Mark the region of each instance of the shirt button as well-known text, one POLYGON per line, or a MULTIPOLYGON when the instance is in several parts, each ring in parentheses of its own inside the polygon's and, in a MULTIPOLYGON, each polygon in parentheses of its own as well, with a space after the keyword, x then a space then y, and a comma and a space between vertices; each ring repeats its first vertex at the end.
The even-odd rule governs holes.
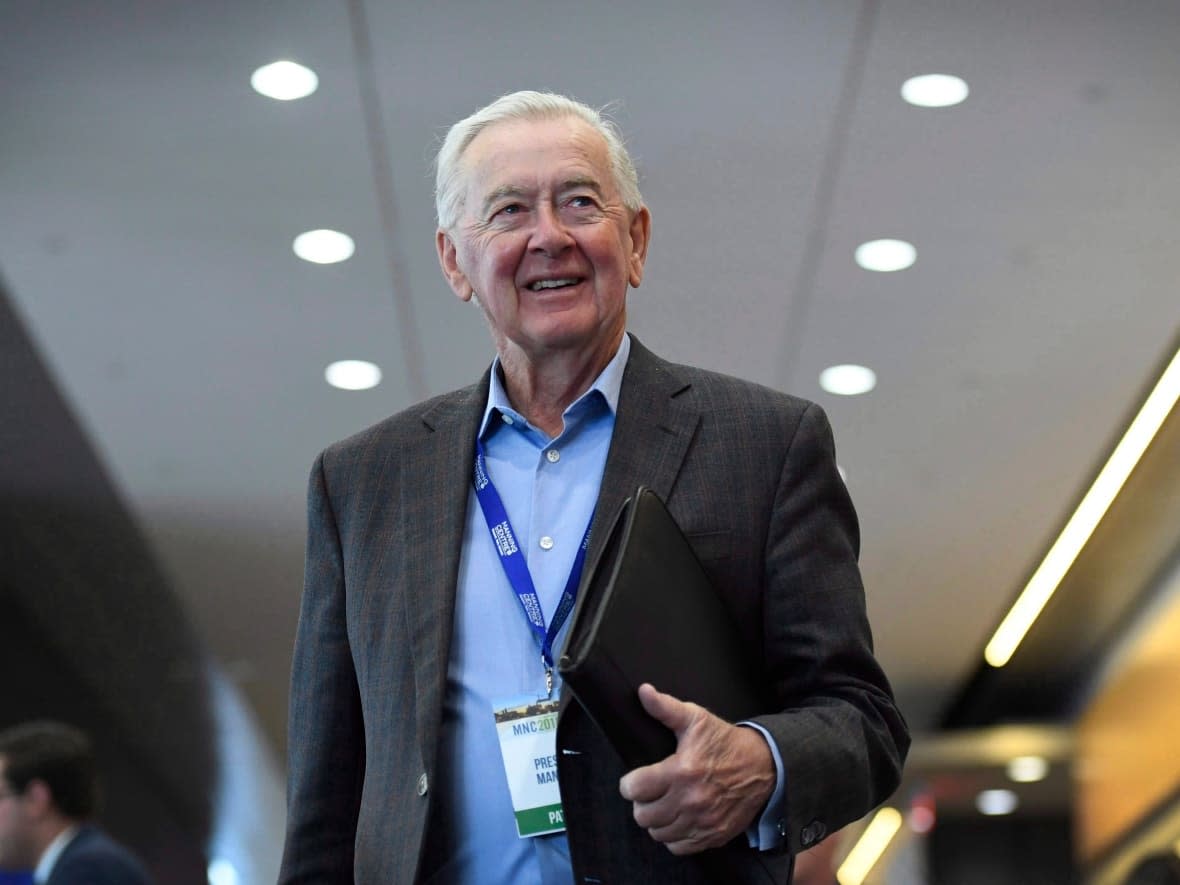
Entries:
POLYGON ((551 449, 546 452, 546 456, 547 460, 551 463, 556 463, 560 458, 560 453, 555 449, 551 449))
POLYGON ((509 425, 514 425, 514 420, 510 415, 501 413, 501 415, 503 422, 509 425))
POLYGON ((416 791, 418 796, 425 796, 428 790, 428 779, 426 773, 421 773, 417 781, 416 791))
POLYGON ((539 546, 544 550, 549 550, 553 548, 554 544, 554 540, 548 536, 542 536, 539 541, 539 546))

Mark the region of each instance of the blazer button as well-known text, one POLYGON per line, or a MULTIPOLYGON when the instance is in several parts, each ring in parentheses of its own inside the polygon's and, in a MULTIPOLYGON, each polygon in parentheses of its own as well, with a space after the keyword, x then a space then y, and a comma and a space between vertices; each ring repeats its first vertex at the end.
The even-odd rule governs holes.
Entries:
POLYGON ((809 847, 822 840, 826 833, 826 827, 821 821, 814 821, 804 827, 800 835, 800 842, 803 847, 809 847))
POLYGON ((428 790, 428 779, 426 773, 421 773, 417 781, 416 791, 418 796, 425 796, 428 790))

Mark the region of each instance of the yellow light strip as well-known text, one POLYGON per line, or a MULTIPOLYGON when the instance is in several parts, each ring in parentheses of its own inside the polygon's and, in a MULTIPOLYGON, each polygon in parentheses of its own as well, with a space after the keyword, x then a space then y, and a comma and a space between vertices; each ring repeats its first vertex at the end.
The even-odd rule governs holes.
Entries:
POLYGON ((1022 640, 1051 597, 1085 545, 1180 396, 1180 350, 1164 371, 1156 385, 1058 538, 985 648, 985 658, 988 664, 998 668, 1007 664, 1022 640))
POLYGON ((901 826, 903 818, 900 812, 891 807, 882 807, 875 815, 854 847, 837 871, 836 876, 840 885, 861 885, 873 867, 878 861, 901 826))

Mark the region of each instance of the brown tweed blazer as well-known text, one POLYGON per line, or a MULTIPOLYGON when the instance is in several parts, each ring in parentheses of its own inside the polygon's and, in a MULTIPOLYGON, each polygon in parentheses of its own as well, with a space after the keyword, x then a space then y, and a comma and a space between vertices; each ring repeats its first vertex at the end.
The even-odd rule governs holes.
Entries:
MULTIPOLYGON (((577 704, 564 697, 558 732, 559 773, 576 883, 787 882, 793 853, 869 811, 896 787, 909 738, 886 679, 874 659, 859 569, 857 519, 836 467, 830 427, 819 406, 756 385, 661 360, 633 339, 595 519, 607 520, 640 482, 657 491, 682 526, 758 655, 774 708, 756 719, 774 738, 786 770, 785 849, 761 854, 745 847, 743 838, 703 857, 676 858, 637 827, 616 789, 622 765, 577 704)), ((288 827, 280 883, 411 883, 415 881, 428 822, 474 439, 487 396, 487 375, 471 387, 424 402, 324 451, 311 471, 306 577, 293 669, 290 713, 288 827)), ((596 531, 588 558, 593 561, 604 532, 596 531)))

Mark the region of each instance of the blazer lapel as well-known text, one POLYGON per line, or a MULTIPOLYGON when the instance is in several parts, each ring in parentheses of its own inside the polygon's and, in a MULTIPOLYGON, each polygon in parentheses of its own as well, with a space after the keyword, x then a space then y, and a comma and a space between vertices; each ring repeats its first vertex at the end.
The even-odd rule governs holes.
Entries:
POLYGON ((408 635, 412 644, 417 690, 415 701, 423 756, 431 766, 435 755, 452 634, 459 565, 474 456, 474 442, 487 397, 488 375, 479 383, 445 399, 423 415, 423 432, 400 457, 405 465, 414 465, 415 473, 401 484, 401 514, 404 521, 407 588, 405 607, 408 635))
MULTIPOLYGON (((630 355, 625 371, 614 428, 592 526, 586 565, 578 592, 578 608, 585 597, 585 588, 604 547, 609 529, 623 503, 641 484, 653 490, 667 502, 701 418, 699 410, 686 398, 677 398, 692 386, 678 374, 675 366, 655 356, 632 334, 630 355)), ((560 710, 563 718, 573 695, 564 684, 560 696, 560 710)), ((576 610, 572 623, 578 623, 576 610)))
POLYGON ((640 484, 653 489, 665 502, 672 490, 700 420, 700 412, 679 396, 689 388, 689 383, 678 376, 674 366, 658 358, 632 336, 631 352, 625 372, 613 434, 598 500, 587 558, 591 564, 596 561, 606 540, 606 532, 623 502, 640 484))

